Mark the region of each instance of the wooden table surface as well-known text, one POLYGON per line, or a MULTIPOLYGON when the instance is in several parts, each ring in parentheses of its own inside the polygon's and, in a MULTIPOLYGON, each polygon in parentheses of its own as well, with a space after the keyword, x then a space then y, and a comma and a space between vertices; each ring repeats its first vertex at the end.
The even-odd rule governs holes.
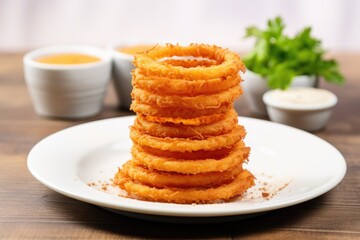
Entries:
MULTIPOLYGON (((322 82, 321 87, 332 90, 339 97, 339 101, 325 130, 314 134, 333 144, 346 158, 348 169, 343 181, 331 191, 313 200, 294 206, 278 210, 250 219, 226 223, 210 224, 178 224, 150 222, 114 214, 96 206, 71 199, 49 189, 32 177, 27 168, 26 159, 30 150, 40 139, 60 130, 86 121, 65 121, 40 118, 35 114, 24 82, 22 68, 22 54, 0 54, 0 239, 50 239, 54 238, 73 239, 127 239, 150 238, 212 238, 227 239, 231 238, 264 239, 360 239, 360 116, 359 98, 360 92, 360 54, 349 54, 335 54, 347 79, 347 83, 343 87, 331 86, 322 82)), ((114 92, 110 85, 105 101, 105 107, 101 114, 87 121, 127 115, 130 113, 118 110, 114 92)), ((240 108, 239 115, 251 117, 244 100, 239 101, 240 108)))

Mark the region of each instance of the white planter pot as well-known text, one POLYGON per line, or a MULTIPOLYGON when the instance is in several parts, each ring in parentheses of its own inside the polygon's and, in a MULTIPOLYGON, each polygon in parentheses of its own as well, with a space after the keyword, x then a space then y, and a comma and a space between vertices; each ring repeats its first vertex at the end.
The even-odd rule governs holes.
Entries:
MULTIPOLYGON (((262 99, 262 95, 270 89, 267 85, 266 79, 259 75, 249 70, 247 70, 245 74, 241 75, 244 80, 241 84, 243 88, 245 98, 248 106, 251 112, 258 115, 267 115, 266 107, 262 99)), ((317 78, 314 76, 295 76, 292 82, 291 87, 317 87, 317 78)))

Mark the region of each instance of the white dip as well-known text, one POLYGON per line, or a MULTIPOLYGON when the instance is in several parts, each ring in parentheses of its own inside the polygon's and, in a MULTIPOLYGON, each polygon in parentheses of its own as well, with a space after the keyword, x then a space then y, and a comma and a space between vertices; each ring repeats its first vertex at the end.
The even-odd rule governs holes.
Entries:
POLYGON ((318 109, 329 108, 333 106, 337 103, 337 98, 332 92, 322 89, 313 88, 305 87, 298 87, 296 88, 291 88, 283 91, 281 90, 272 90, 267 92, 263 97, 265 104, 275 107, 291 109, 318 109))

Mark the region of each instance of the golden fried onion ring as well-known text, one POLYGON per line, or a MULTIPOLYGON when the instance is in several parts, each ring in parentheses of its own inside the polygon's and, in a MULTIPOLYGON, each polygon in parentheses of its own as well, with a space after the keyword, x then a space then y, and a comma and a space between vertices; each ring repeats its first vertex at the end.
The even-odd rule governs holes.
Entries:
POLYGON ((205 109, 201 109, 179 108, 174 107, 164 108, 160 108, 156 106, 152 105, 144 104, 140 103, 136 100, 133 100, 131 104, 130 109, 139 114, 164 117, 181 118, 185 119, 194 118, 202 116, 206 116, 214 114, 225 113, 232 109, 232 104, 226 103, 221 105, 217 108, 205 109))
POLYGON ((133 74, 132 85, 136 87, 152 92, 157 93, 169 94, 167 95, 175 94, 181 96, 191 96, 205 94, 212 94, 217 93, 238 85, 241 81, 240 75, 236 73, 236 74, 221 78, 208 79, 202 80, 190 81, 182 79, 169 79, 165 77, 160 77, 154 76, 148 77, 141 74, 139 69, 135 69, 132 74, 133 74))
POLYGON ((123 165, 121 171, 122 173, 136 182, 140 182, 147 185, 159 188, 168 187, 178 187, 182 188, 197 187, 212 187, 219 186, 225 183, 232 181, 242 170, 242 166, 240 165, 233 168, 227 171, 221 172, 214 172, 194 174, 185 174, 162 172, 147 169, 146 167, 135 164, 134 161, 129 161, 123 165))
POLYGON ((196 126, 168 123, 156 123, 147 121, 145 118, 139 115, 134 122, 134 126, 142 132, 149 135, 162 138, 166 137, 179 138, 204 139, 209 136, 214 136, 224 134, 229 132, 237 126, 238 120, 236 111, 232 109, 227 113, 225 118, 217 122, 209 124, 196 126))
POLYGON ((165 46, 156 46, 142 54, 135 55, 134 65, 142 70, 140 71, 147 76, 164 76, 170 78, 186 79, 191 80, 204 79, 221 78, 225 76, 236 74, 240 70, 245 72, 245 67, 238 55, 228 50, 216 46, 192 44, 188 46, 183 46, 168 44, 165 46), (200 58, 206 58, 220 63, 218 65, 201 67, 193 67, 187 68, 179 66, 173 66, 169 64, 162 63, 159 59, 173 57, 175 56, 182 57, 190 56, 200 58))
POLYGON ((115 176, 114 181, 117 184, 131 195, 145 200, 162 202, 183 203, 208 203, 220 200, 228 200, 233 197, 243 194, 247 189, 254 185, 254 176, 246 170, 243 170, 232 182, 213 188, 158 188, 152 187, 136 182, 120 173, 115 176))
POLYGON ((245 147, 243 142, 239 142, 229 154, 221 159, 216 159, 212 158, 208 159, 194 160, 172 158, 168 158, 160 156, 153 155, 147 152, 142 151, 137 145, 134 145, 131 151, 133 157, 133 161, 139 164, 144 165, 151 170, 155 169, 153 170, 168 172, 175 172, 185 174, 194 174, 212 172, 216 171, 221 172, 226 171, 240 165, 247 160, 249 153, 249 148, 245 147))
POLYGON ((196 140, 180 138, 160 138, 148 135, 141 132, 132 125, 130 133, 130 138, 136 143, 142 146, 146 146, 162 150, 167 150, 171 151, 182 152, 204 150, 213 150, 232 146, 239 141, 245 137, 245 130, 243 126, 238 125, 230 132, 222 135, 216 136, 211 136, 203 140, 196 140))
POLYGON ((149 92, 149 91, 138 88, 133 88, 131 95, 133 99, 141 103, 151 105, 155 105, 162 108, 172 107, 187 108, 198 109, 215 108, 219 108, 222 104, 227 103, 233 103, 235 99, 241 96, 242 90, 239 84, 224 91, 218 93, 207 95, 201 95, 190 97, 186 96, 168 95, 162 95, 149 92))
POLYGON ((143 115, 139 113, 138 116, 140 116, 146 119, 147 121, 157 123, 170 123, 188 125, 196 126, 201 125, 208 124, 220 121, 226 117, 226 114, 218 113, 206 116, 202 116, 193 118, 186 119, 178 117, 177 118, 167 117, 152 116, 148 115, 143 115))
MULTIPOLYGON (((139 149, 139 151, 146 152, 151 155, 159 156, 165 158, 170 158, 186 160, 195 160, 214 159, 218 160, 223 158, 229 155, 234 149, 238 144, 233 145, 235 146, 230 147, 212 150, 206 150, 208 151, 203 150, 187 152, 178 152, 162 150, 157 149, 145 146, 141 146, 137 145, 139 149)), ((238 143, 240 144, 244 147, 243 143, 238 143)))
POLYGON ((169 58, 162 61, 161 62, 166 64, 168 65, 185 67, 186 68, 191 68, 200 66, 207 67, 215 65, 217 65, 217 63, 215 60, 207 59, 177 59, 169 58))

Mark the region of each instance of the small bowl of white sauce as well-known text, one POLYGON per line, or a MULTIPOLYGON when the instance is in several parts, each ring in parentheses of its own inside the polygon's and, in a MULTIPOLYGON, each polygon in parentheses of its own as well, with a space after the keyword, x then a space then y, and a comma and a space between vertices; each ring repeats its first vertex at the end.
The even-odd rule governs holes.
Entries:
POLYGON ((297 87, 295 88, 291 88, 287 90, 270 90, 263 95, 263 100, 266 105, 267 110, 270 120, 276 122, 288 125, 308 131, 316 131, 324 128, 331 115, 332 108, 336 105, 338 100, 335 94, 327 90, 307 87, 297 87))

